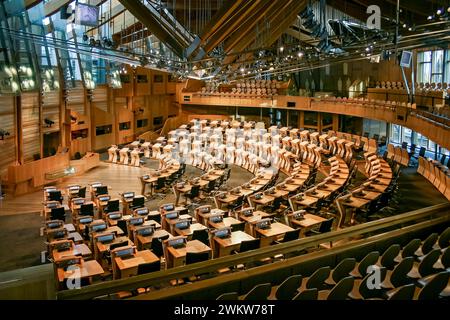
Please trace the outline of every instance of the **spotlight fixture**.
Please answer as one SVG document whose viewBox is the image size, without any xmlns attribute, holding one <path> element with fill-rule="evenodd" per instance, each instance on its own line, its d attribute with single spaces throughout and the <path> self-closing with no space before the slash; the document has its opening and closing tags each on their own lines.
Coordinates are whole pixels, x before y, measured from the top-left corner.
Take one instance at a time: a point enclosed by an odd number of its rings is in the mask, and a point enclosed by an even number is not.
<svg viewBox="0 0 450 320">
<path fill-rule="evenodd" d="M 6 136 L 9 136 L 10 135 L 9 132 L 3 129 L 0 129 L 0 140 L 4 140 L 5 135 Z"/>
<path fill-rule="evenodd" d="M 90 39 L 89 38 L 87 34 L 83 34 L 82 38 L 84 42 L 86 42 Z"/>
<path fill-rule="evenodd" d="M 442 10 L 440 9 L 439 8 L 436 12 L 437 15 L 441 15 L 442 14 Z"/>
<path fill-rule="evenodd" d="M 47 118 L 46 119 L 45 117 L 44 122 L 46 125 L 46 127 L 51 127 L 54 123 L 55 122 Z"/>
</svg>

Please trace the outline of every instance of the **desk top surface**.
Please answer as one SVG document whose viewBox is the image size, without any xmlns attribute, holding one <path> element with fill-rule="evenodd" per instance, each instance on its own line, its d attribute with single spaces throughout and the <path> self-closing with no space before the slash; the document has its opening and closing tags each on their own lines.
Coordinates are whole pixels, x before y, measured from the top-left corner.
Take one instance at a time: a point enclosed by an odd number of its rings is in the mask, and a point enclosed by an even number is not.
<svg viewBox="0 0 450 320">
<path fill-rule="evenodd" d="M 208 223 L 212 228 L 216 228 L 217 229 L 231 226 L 233 224 L 237 224 L 242 222 L 232 217 L 225 217 L 222 222 L 216 223 L 210 222 L 212 221 L 208 221 Z"/>
<path fill-rule="evenodd" d="M 239 244 L 243 241 L 253 240 L 256 239 L 252 236 L 242 231 L 234 231 L 236 232 L 232 232 L 230 237 L 228 238 L 222 238 L 214 237 L 214 240 L 222 247 L 227 247 Z"/>
<path fill-rule="evenodd" d="M 186 253 L 189 252 L 194 253 L 211 252 L 211 248 L 200 241 L 198 240 L 187 241 L 186 247 L 177 249 L 170 247 L 167 249 L 170 254 L 175 258 L 180 258 L 186 256 Z"/>
<path fill-rule="evenodd" d="M 290 231 L 293 231 L 294 229 L 284 224 L 277 222 L 271 224 L 271 228 L 267 229 L 261 229 L 257 228 L 255 229 L 257 233 L 264 237 L 269 237 L 278 236 Z"/>
<path fill-rule="evenodd" d="M 175 228 L 174 230 L 177 235 L 184 236 L 188 236 L 192 235 L 195 230 L 206 230 L 207 228 L 207 227 L 199 223 L 192 223 L 189 228 L 185 229 L 181 229 Z"/>
<path fill-rule="evenodd" d="M 310 214 L 305 214 L 304 217 L 304 219 L 296 220 L 298 219 L 292 219 L 291 222 L 292 223 L 304 228 L 312 226 L 318 224 L 323 223 L 321 222 L 326 221 L 326 219 L 316 215 Z"/>
<path fill-rule="evenodd" d="M 116 257 L 115 259 L 118 269 L 123 270 L 136 267 L 140 264 L 157 262 L 159 259 L 154 253 L 149 250 L 143 250 L 141 251 L 137 251 L 134 255 L 134 256 L 129 258 L 123 259 L 120 257 Z"/>
<path fill-rule="evenodd" d="M 59 283 L 70 277 L 75 275 L 81 277 L 79 278 L 84 278 L 102 274 L 104 273 L 104 271 L 100 264 L 95 260 L 91 260 L 87 261 L 83 261 L 79 267 L 79 268 L 74 270 L 66 271 L 62 268 L 58 268 L 57 271 Z M 79 271 L 79 274 L 76 273 Z"/>
</svg>

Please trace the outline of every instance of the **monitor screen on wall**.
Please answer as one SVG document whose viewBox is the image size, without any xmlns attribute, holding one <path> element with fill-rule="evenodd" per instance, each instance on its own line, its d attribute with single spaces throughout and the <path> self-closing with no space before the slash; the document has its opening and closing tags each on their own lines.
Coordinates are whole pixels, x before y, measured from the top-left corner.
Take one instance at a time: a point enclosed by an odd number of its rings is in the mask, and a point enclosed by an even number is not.
<svg viewBox="0 0 450 320">
<path fill-rule="evenodd" d="M 96 6 L 89 5 L 80 3 L 78 3 L 75 10 L 75 23 L 80 25 L 89 26 L 93 26 L 93 27 L 98 25 L 99 12 L 99 8 Z"/>
<path fill-rule="evenodd" d="M 410 51 L 403 51 L 401 57 L 400 61 L 400 65 L 401 67 L 405 67 L 409 68 L 411 65 L 412 56 L 412 52 Z"/>
</svg>

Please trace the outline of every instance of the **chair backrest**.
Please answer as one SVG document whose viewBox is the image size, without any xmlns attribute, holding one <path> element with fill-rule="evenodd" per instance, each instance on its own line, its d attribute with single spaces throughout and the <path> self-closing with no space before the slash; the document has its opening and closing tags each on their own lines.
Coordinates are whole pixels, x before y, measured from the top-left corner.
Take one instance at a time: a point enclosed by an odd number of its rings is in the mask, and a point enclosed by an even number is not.
<svg viewBox="0 0 450 320">
<path fill-rule="evenodd" d="M 424 157 L 425 156 L 426 148 L 425 147 L 421 147 L 419 151 L 419 155 L 420 157 Z"/>
<path fill-rule="evenodd" d="M 356 264 L 356 259 L 352 258 L 345 258 L 334 268 L 331 275 L 333 280 L 337 283 L 344 278 L 349 276 L 350 273 L 354 268 Z"/>
<path fill-rule="evenodd" d="M 316 288 L 312 288 L 310 289 L 306 289 L 297 294 L 292 300 L 300 300 L 304 301 L 313 300 L 317 300 L 318 296 L 318 289 Z"/>
<path fill-rule="evenodd" d="M 200 187 L 199 185 L 195 185 L 191 187 L 190 196 L 193 197 L 198 197 L 200 192 Z"/>
<path fill-rule="evenodd" d="M 78 197 L 83 198 L 85 198 L 86 194 L 86 187 L 83 187 L 79 189 L 78 192 Z"/>
<path fill-rule="evenodd" d="M 101 195 L 105 195 L 108 194 L 108 188 L 109 187 L 101 185 L 103 186 L 98 186 L 95 190 L 95 196 Z"/>
<path fill-rule="evenodd" d="M 192 240 L 196 240 L 200 241 L 206 245 L 209 245 L 209 236 L 207 228 L 202 230 L 194 230 L 192 236 Z"/>
<path fill-rule="evenodd" d="M 258 284 L 247 293 L 242 300 L 250 301 L 255 300 L 266 300 L 269 295 L 271 291 L 271 284 L 269 283 L 264 283 L 262 284 Z"/>
<path fill-rule="evenodd" d="M 393 294 L 387 299 L 389 300 L 413 300 L 415 289 L 415 285 L 413 284 L 408 284 L 401 287 L 397 288 Z"/>
<path fill-rule="evenodd" d="M 364 277 L 367 273 L 367 268 L 371 265 L 375 265 L 379 258 L 379 252 L 377 251 L 372 251 L 363 258 L 360 262 L 358 266 L 358 270 L 360 274 Z"/>
<path fill-rule="evenodd" d="M 334 218 L 331 218 L 326 220 L 321 223 L 319 228 L 319 232 L 322 233 L 330 232 L 333 224 Z"/>
<path fill-rule="evenodd" d="M 306 284 L 306 288 L 308 289 L 313 288 L 317 288 L 318 290 L 322 290 L 327 289 L 327 287 L 325 283 L 325 280 L 329 277 L 331 270 L 330 266 L 326 266 L 316 270 L 308 279 Z"/>
<path fill-rule="evenodd" d="M 430 280 L 420 291 L 417 298 L 419 300 L 437 300 L 437 297 L 438 299 L 440 293 L 445 289 L 448 284 L 450 273 L 449 271 L 445 271 L 439 273 Z"/>
<path fill-rule="evenodd" d="M 132 203 L 132 207 L 143 207 L 145 204 L 145 197 L 141 196 L 143 197 L 134 197 Z"/>
<path fill-rule="evenodd" d="M 446 248 L 448 249 L 445 249 L 441 257 L 441 262 L 445 269 L 449 269 L 450 267 L 450 247 Z"/>
<path fill-rule="evenodd" d="M 354 283 L 354 278 L 350 276 L 344 278 L 337 283 L 330 292 L 327 298 L 327 300 L 345 300 L 348 298 L 348 294 L 352 291 Z"/>
<path fill-rule="evenodd" d="M 113 251 L 112 250 L 123 246 L 127 246 L 128 245 L 128 241 L 122 241 L 120 242 L 114 243 L 110 245 L 109 250 L 109 251 Z"/>
<path fill-rule="evenodd" d="M 80 210 L 79 214 L 82 215 L 86 215 L 93 216 L 94 214 L 94 207 L 93 203 L 89 203 L 87 204 L 83 204 L 80 206 Z"/>
<path fill-rule="evenodd" d="M 374 286 L 373 285 L 373 273 L 368 273 L 362 280 L 359 285 L 358 291 L 364 299 L 375 298 L 379 298 L 383 296 L 384 290 L 381 286 L 381 284 L 378 288 Z M 380 270 L 380 282 L 382 282 L 386 276 L 387 270 L 385 267 L 381 267 Z"/>
<path fill-rule="evenodd" d="M 222 294 L 215 299 L 217 300 L 238 300 L 239 295 L 238 294 L 237 292 L 229 292 L 231 293 L 226 293 Z"/>
<path fill-rule="evenodd" d="M 107 206 L 106 206 L 105 210 L 109 212 L 115 211 L 119 211 L 120 206 L 120 202 L 119 199 L 114 199 L 112 200 L 108 200 Z"/>
<path fill-rule="evenodd" d="M 291 231 L 286 232 L 283 238 L 282 243 L 287 242 L 299 239 L 300 229 L 296 229 Z"/>
<path fill-rule="evenodd" d="M 381 258 L 380 262 L 382 266 L 390 270 L 392 270 L 395 266 L 397 264 L 394 260 L 398 255 L 400 252 L 401 248 L 399 244 L 393 244 L 384 252 Z"/>
<path fill-rule="evenodd" d="M 425 277 L 431 274 L 435 273 L 435 268 L 433 268 L 434 265 L 440 257 L 441 253 L 440 249 L 434 249 L 424 256 L 423 260 L 420 263 L 418 267 L 419 275 L 420 273 L 421 277 Z"/>
<path fill-rule="evenodd" d="M 404 258 L 414 256 L 415 253 L 419 248 L 421 244 L 421 243 L 420 239 L 413 239 L 403 248 L 402 253 L 402 257 Z"/>
<path fill-rule="evenodd" d="M 275 293 L 275 297 L 279 300 L 291 300 L 298 294 L 297 290 L 301 285 L 302 280 L 302 276 L 300 275 L 292 275 L 283 281 L 278 287 Z"/>
<path fill-rule="evenodd" d="M 414 258 L 412 257 L 406 257 L 395 267 L 392 273 L 390 278 L 391 282 L 394 287 L 398 287 L 409 283 L 410 281 L 407 275 L 411 270 L 413 266 L 414 262 Z"/>
<path fill-rule="evenodd" d="M 230 225 L 232 232 L 237 231 L 243 231 L 245 230 L 245 226 L 246 224 L 244 220 L 243 222 L 232 224 Z"/>
<path fill-rule="evenodd" d="M 62 199 L 62 195 L 60 190 L 55 190 L 57 191 L 53 191 L 49 192 L 49 196 L 48 197 L 50 201 L 61 201 Z"/>
<path fill-rule="evenodd" d="M 209 259 L 209 253 L 207 252 L 202 252 L 198 253 L 198 252 L 195 253 L 191 252 L 187 252 L 186 255 L 186 265 L 199 262 L 205 261 Z"/>
<path fill-rule="evenodd" d="M 59 207 L 57 208 L 52 208 L 50 213 L 51 219 L 52 220 L 60 220 L 65 221 L 65 211 L 64 207 Z"/>
<path fill-rule="evenodd" d="M 139 275 L 153 272 L 160 271 L 161 267 L 161 264 L 159 260 L 151 263 L 147 263 L 139 264 L 138 267 L 137 274 Z"/>
<path fill-rule="evenodd" d="M 449 247 L 450 243 L 450 227 L 448 227 L 445 231 L 441 233 L 438 240 L 438 244 L 441 249 L 445 249 L 445 248 Z"/>
<path fill-rule="evenodd" d="M 125 235 L 128 235 L 127 221 L 122 219 L 117 221 L 117 227 L 118 227 L 123 231 Z"/>
<path fill-rule="evenodd" d="M 258 239 L 248 240 L 243 241 L 240 243 L 240 247 L 239 252 L 246 252 L 252 250 L 258 249 L 260 246 L 260 238 L 256 238 Z"/>
<path fill-rule="evenodd" d="M 433 250 L 433 247 L 437 241 L 439 237 L 438 233 L 431 233 L 423 242 L 421 248 L 421 250 L 423 254 L 427 254 Z"/>
<path fill-rule="evenodd" d="M 153 237 L 152 239 L 151 246 L 151 250 L 156 256 L 161 257 L 164 255 L 163 246 L 162 244 L 164 240 L 168 239 L 170 235 L 166 235 L 162 237 Z"/>
<path fill-rule="evenodd" d="M 158 177 L 157 182 L 155 188 L 156 189 L 158 190 L 164 188 L 165 186 L 165 177 Z"/>
</svg>

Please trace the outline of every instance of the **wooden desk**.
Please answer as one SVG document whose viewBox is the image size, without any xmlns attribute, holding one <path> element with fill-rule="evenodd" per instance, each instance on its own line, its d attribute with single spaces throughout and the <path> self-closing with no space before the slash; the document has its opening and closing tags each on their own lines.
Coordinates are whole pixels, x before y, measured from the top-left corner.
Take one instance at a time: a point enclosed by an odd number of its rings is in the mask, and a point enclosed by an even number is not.
<svg viewBox="0 0 450 320">
<path fill-rule="evenodd" d="M 285 180 L 285 183 L 288 184 L 299 185 L 297 186 L 302 185 L 303 185 L 303 184 L 305 180 L 306 179 L 294 178 L 289 178 Z M 287 180 L 289 181 L 286 181 Z"/>
<path fill-rule="evenodd" d="M 352 197 L 363 199 L 370 200 L 374 200 L 381 196 L 381 193 L 373 191 L 366 191 L 365 189 L 363 197 L 355 194 L 353 194 Z"/>
<path fill-rule="evenodd" d="M 190 240 L 192 237 L 193 232 L 196 230 L 207 230 L 208 228 L 202 224 L 198 223 L 192 223 L 189 228 L 185 229 L 182 229 L 174 228 L 174 233 L 175 231 L 176 235 L 185 236 Z"/>
<path fill-rule="evenodd" d="M 290 193 L 295 191 L 301 187 L 301 185 L 293 184 L 284 184 L 284 188 L 281 190 L 285 190 L 289 192 Z"/>
<path fill-rule="evenodd" d="M 271 195 L 268 195 L 264 194 L 260 199 L 256 199 L 254 196 L 250 198 L 251 202 L 254 204 L 253 207 L 257 208 L 258 205 L 262 205 L 263 206 L 268 205 L 274 201 L 275 199 L 276 198 Z"/>
<path fill-rule="evenodd" d="M 134 233 L 136 229 L 136 227 L 149 226 L 154 226 L 154 230 L 162 228 L 161 227 L 161 225 L 155 221 L 153 220 L 146 220 L 148 221 L 144 221 L 144 223 L 138 226 L 132 225 L 128 225 L 127 227 L 128 231 L 128 235 L 131 241 L 135 241 L 134 237 Z"/>
<path fill-rule="evenodd" d="M 344 206 L 356 208 L 360 208 L 366 205 L 372 201 L 367 199 L 362 198 L 358 198 L 353 196 L 349 197 L 350 201 L 340 201 L 340 203 Z"/>
<path fill-rule="evenodd" d="M 117 272 L 112 275 L 114 279 L 124 278 L 128 278 L 128 277 L 137 275 L 138 265 L 146 263 L 151 263 L 158 262 L 161 260 L 149 250 L 143 250 L 141 251 L 137 251 L 132 258 L 122 259 L 121 257 L 117 257 L 114 259 L 117 267 Z"/>
<path fill-rule="evenodd" d="M 295 208 L 297 211 L 298 206 L 301 206 L 302 208 L 309 207 L 315 204 L 316 204 L 319 199 L 316 197 L 311 196 L 307 195 L 303 195 L 301 200 L 294 199 L 291 201 L 297 205 L 297 208 Z"/>
<path fill-rule="evenodd" d="M 316 215 L 310 214 L 305 214 L 303 219 L 299 220 L 295 219 L 291 219 L 291 224 L 298 226 L 301 228 L 300 232 L 300 236 L 303 237 L 307 231 L 311 230 L 314 226 L 319 225 L 324 221 L 326 221 L 326 219 Z"/>
<path fill-rule="evenodd" d="M 165 230 L 169 231 L 170 233 L 174 234 L 174 228 L 175 224 L 179 222 L 180 220 L 189 219 L 191 220 L 191 223 L 195 223 L 196 222 L 195 218 L 194 218 L 188 214 L 182 214 L 176 219 L 168 219 L 165 217 L 164 216 L 165 226 Z"/>
<path fill-rule="evenodd" d="M 230 204 L 235 202 L 239 197 L 238 195 L 234 195 L 229 193 L 227 193 L 225 198 L 222 198 L 216 197 L 218 203 L 217 204 L 218 208 L 221 209 L 222 205 L 225 204 Z"/>
<path fill-rule="evenodd" d="M 83 243 L 83 239 L 81 235 L 77 232 L 72 232 L 68 234 L 68 238 L 66 239 L 72 240 L 76 244 L 81 244 Z"/>
<path fill-rule="evenodd" d="M 88 261 L 82 261 L 82 262 L 78 269 L 74 270 L 66 271 L 62 268 L 57 268 L 57 274 L 58 280 L 60 284 L 64 281 L 74 276 L 82 278 L 90 278 L 94 276 L 99 275 L 104 273 L 104 271 L 100 264 L 95 260 L 90 260 Z"/>
<path fill-rule="evenodd" d="M 391 179 L 381 178 L 375 178 L 377 179 L 371 181 L 375 184 L 385 185 L 387 186 L 391 183 Z"/>
<path fill-rule="evenodd" d="M 44 207 L 44 216 L 46 220 L 50 220 L 51 218 L 51 208 Z M 63 207 L 65 211 L 66 214 L 70 212 L 71 211 L 68 205 L 64 204 L 63 206 L 59 205 L 55 208 L 58 208 Z"/>
<path fill-rule="evenodd" d="M 229 255 L 233 251 L 238 251 L 240 247 L 242 241 L 254 240 L 254 237 L 242 231 L 236 231 L 232 232 L 230 237 L 224 239 L 216 237 L 213 238 L 214 240 L 213 244 L 214 248 L 214 258 L 221 257 Z"/>
<path fill-rule="evenodd" d="M 271 224 L 271 228 L 267 229 L 261 229 L 255 228 L 255 232 L 256 236 L 260 236 L 261 238 L 261 247 L 270 245 L 273 242 L 283 237 L 286 232 L 296 230 L 284 224 L 277 222 Z"/>
<path fill-rule="evenodd" d="M 211 256 L 212 249 L 198 240 L 187 241 L 186 247 L 178 249 L 171 247 L 167 248 L 167 257 L 166 264 L 167 268 L 171 268 L 185 265 L 186 261 L 186 253 L 189 252 L 196 253 L 209 252 L 210 256 Z"/>
<path fill-rule="evenodd" d="M 160 238 L 164 237 L 168 235 L 168 239 L 174 238 L 172 237 L 174 236 L 165 230 L 161 229 L 157 230 L 156 229 L 152 236 L 147 236 L 137 235 L 137 239 L 135 239 L 135 246 L 136 244 L 138 250 L 150 249 L 152 240 L 154 238 Z"/>
<path fill-rule="evenodd" d="M 210 209 L 212 210 L 208 213 L 206 213 L 198 212 L 198 216 L 200 219 L 201 220 L 197 222 L 199 222 L 203 224 L 203 225 L 207 225 L 208 224 L 208 220 L 210 216 L 218 214 L 224 214 L 227 212 L 219 209 Z"/>
<path fill-rule="evenodd" d="M 68 233 L 75 232 L 76 230 L 73 224 L 71 223 L 69 224 L 64 224 L 64 228 L 66 229 Z"/>
<path fill-rule="evenodd" d="M 88 257 L 92 254 L 92 253 L 88 246 L 84 244 L 76 244 L 69 250 L 63 251 L 59 251 L 55 249 L 52 250 L 52 256 L 54 261 L 57 262 L 69 256 L 82 256 L 83 258 Z"/>
<path fill-rule="evenodd" d="M 216 229 L 227 227 L 229 227 L 233 224 L 241 223 L 240 222 L 240 221 L 232 217 L 225 217 L 222 222 L 216 223 L 214 223 L 210 221 L 208 221 L 209 226 Z"/>
<path fill-rule="evenodd" d="M 314 194 L 313 194 L 310 192 L 308 192 L 308 195 L 317 198 L 324 198 L 328 197 L 331 193 L 331 192 L 326 190 L 316 189 L 316 193 Z"/>
<path fill-rule="evenodd" d="M 365 191 L 371 191 L 383 193 L 388 187 L 388 185 L 379 184 L 371 183 L 370 186 L 364 188 Z"/>
</svg>

